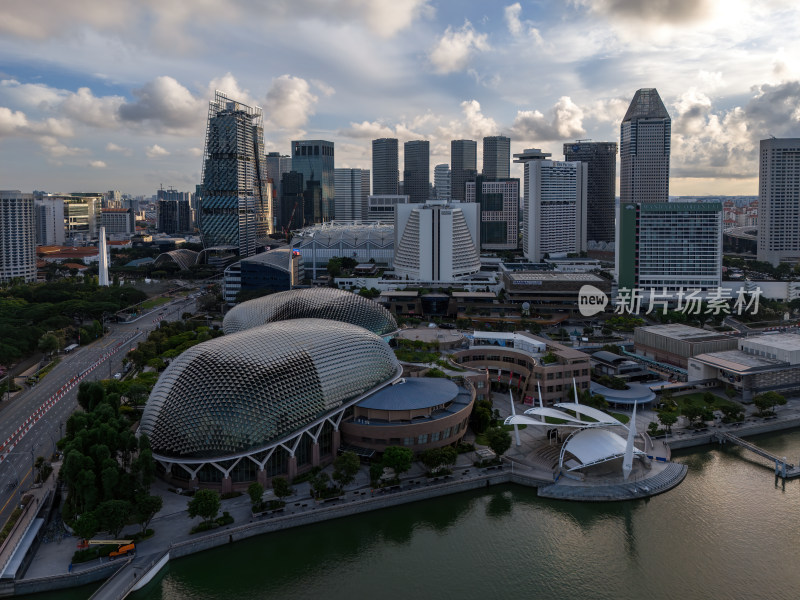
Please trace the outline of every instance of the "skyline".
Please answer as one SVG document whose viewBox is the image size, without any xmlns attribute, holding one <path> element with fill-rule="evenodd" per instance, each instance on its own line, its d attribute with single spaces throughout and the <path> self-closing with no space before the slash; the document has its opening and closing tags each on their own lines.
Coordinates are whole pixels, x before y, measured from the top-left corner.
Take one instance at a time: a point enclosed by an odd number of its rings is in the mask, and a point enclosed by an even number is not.
<svg viewBox="0 0 800 600">
<path fill-rule="evenodd" d="M 800 22 L 800 8 L 785 0 L 758 3 L 674 0 L 646 5 L 630 0 L 575 0 L 556 6 L 537 1 L 491 4 L 377 0 L 270 2 L 268 7 L 242 0 L 184 5 L 177 0 L 150 2 L 84 0 L 68 5 L 44 0 L 33 6 L 16 3 L 6 8 L 0 32 L 0 154 L 0 188 L 54 192 L 119 190 L 136 195 L 150 195 L 161 185 L 192 191 L 200 179 L 208 104 L 217 88 L 239 101 L 264 108 L 265 150 L 289 154 L 291 139 L 326 139 L 336 143 L 336 168 L 371 168 L 371 139 L 397 136 L 403 165 L 402 143 L 414 139 L 431 140 L 431 166 L 450 162 L 450 140 L 477 140 L 480 171 L 483 136 L 508 135 L 512 153 L 537 147 L 561 160 L 563 143 L 579 139 L 619 142 L 619 124 L 637 88 L 656 87 L 673 119 L 670 195 L 757 195 L 758 141 L 770 137 L 800 137 L 800 68 L 790 57 L 800 55 L 800 43 L 792 37 Z M 512 164 L 512 177 L 522 177 L 521 167 Z"/>
</svg>

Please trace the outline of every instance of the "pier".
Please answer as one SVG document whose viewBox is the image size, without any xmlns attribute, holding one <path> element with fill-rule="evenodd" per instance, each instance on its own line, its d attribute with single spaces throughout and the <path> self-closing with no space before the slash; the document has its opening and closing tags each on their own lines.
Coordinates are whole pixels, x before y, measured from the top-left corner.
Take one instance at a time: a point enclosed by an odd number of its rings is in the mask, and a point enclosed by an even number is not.
<svg viewBox="0 0 800 600">
<path fill-rule="evenodd" d="M 756 445 L 728 432 L 716 432 L 713 437 L 721 444 L 730 442 L 746 449 L 774 463 L 776 475 L 785 478 L 791 478 L 800 476 L 800 469 L 793 464 L 786 462 L 786 457 L 779 457 L 763 449 Z"/>
</svg>

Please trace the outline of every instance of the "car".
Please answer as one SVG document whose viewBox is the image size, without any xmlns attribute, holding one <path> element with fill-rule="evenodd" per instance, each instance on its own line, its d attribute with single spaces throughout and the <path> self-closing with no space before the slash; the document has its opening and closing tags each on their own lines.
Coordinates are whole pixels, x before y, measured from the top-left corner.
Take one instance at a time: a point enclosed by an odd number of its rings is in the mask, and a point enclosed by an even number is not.
<svg viewBox="0 0 800 600">
<path fill-rule="evenodd" d="M 115 373 L 113 377 L 114 377 L 115 380 L 120 380 L 122 376 L 122 373 L 120 372 L 116 372 L 118 373 Z"/>
<path fill-rule="evenodd" d="M 443 323 L 438 326 L 442 329 L 454 329 L 457 327 L 453 324 L 447 323 Z"/>
</svg>

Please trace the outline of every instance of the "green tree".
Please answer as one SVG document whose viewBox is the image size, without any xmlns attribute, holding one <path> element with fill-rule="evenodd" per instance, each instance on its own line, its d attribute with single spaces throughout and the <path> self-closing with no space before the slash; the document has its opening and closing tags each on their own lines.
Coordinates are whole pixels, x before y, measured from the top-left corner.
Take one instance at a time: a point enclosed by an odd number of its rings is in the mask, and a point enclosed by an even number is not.
<svg viewBox="0 0 800 600">
<path fill-rule="evenodd" d="M 81 515 L 79 519 L 73 523 L 72 529 L 79 538 L 86 539 L 90 539 L 94 537 L 99 529 L 99 523 L 97 518 L 93 512 L 86 512 Z"/>
<path fill-rule="evenodd" d="M 107 500 L 99 504 L 95 512 L 102 530 L 108 531 L 112 538 L 116 538 L 127 523 L 132 511 L 132 507 L 130 501 L 114 499 L 116 500 Z"/>
<path fill-rule="evenodd" d="M 261 484 L 257 482 L 252 482 L 248 487 L 247 492 L 250 498 L 251 502 L 251 507 L 253 512 L 257 512 L 260 508 L 262 504 L 262 497 L 264 492 L 264 488 Z"/>
<path fill-rule="evenodd" d="M 704 411 L 702 407 L 697 406 L 693 404 L 687 404 L 682 408 L 682 413 L 688 420 L 691 427 L 696 421 L 700 421 L 704 415 Z"/>
<path fill-rule="evenodd" d="M 148 526 L 154 517 L 163 507 L 163 497 L 156 495 L 143 495 L 137 496 L 135 503 L 135 517 L 136 521 L 142 528 L 142 533 L 146 532 Z"/>
<path fill-rule="evenodd" d="M 658 423 L 651 421 L 648 425 L 648 432 L 651 436 L 655 436 L 658 432 Z"/>
<path fill-rule="evenodd" d="M 383 457 L 383 462 L 384 466 L 392 468 L 398 476 L 399 475 L 409 470 L 413 460 L 413 452 L 408 448 L 400 446 L 388 446 L 384 452 Z"/>
<path fill-rule="evenodd" d="M 377 483 L 380 479 L 383 474 L 384 470 L 384 466 L 382 462 L 374 462 L 370 464 L 369 473 L 370 471 L 370 480 L 373 485 Z"/>
<path fill-rule="evenodd" d="M 334 459 L 334 466 L 333 479 L 342 487 L 351 483 L 360 469 L 360 461 L 358 456 L 352 451 L 345 451 Z"/>
<path fill-rule="evenodd" d="M 197 491 L 192 499 L 187 503 L 189 518 L 200 517 L 207 522 L 213 520 L 219 512 L 221 505 L 221 500 L 219 495 L 215 490 L 202 489 Z"/>
<path fill-rule="evenodd" d="M 314 498 L 319 498 L 325 495 L 330 489 L 330 477 L 327 472 L 319 471 L 309 481 Z"/>
<path fill-rule="evenodd" d="M 291 495 L 294 491 L 289 484 L 287 479 L 283 477 L 274 477 L 272 481 L 273 492 L 277 498 L 282 499 Z"/>
<path fill-rule="evenodd" d="M 52 333 L 48 332 L 43 335 L 39 340 L 38 345 L 38 349 L 49 356 L 60 348 L 60 341 L 58 337 Z"/>
<path fill-rule="evenodd" d="M 503 455 L 510 447 L 512 442 L 510 434 L 501 427 L 494 427 L 488 429 L 484 434 L 491 450 L 499 457 Z"/>
<path fill-rule="evenodd" d="M 773 391 L 769 391 L 761 394 L 756 395 L 753 399 L 754 404 L 759 410 L 763 414 L 774 410 L 777 405 L 785 405 L 787 401 L 786 401 L 785 397 L 778 393 Z"/>
</svg>

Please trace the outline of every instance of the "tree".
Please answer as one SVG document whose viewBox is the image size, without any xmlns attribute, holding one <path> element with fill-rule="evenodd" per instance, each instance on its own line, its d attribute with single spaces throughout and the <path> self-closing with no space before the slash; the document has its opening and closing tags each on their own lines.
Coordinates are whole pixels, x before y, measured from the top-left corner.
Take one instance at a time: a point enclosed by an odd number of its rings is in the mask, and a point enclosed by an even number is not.
<svg viewBox="0 0 800 600">
<path fill-rule="evenodd" d="M 73 525 L 72 528 L 75 533 L 79 538 L 88 539 L 94 537 L 99 529 L 99 523 L 97 518 L 93 512 L 85 512 L 80 517 Z"/>
<path fill-rule="evenodd" d="M 384 470 L 384 466 L 382 462 L 374 462 L 370 464 L 369 473 L 370 471 L 370 481 L 374 484 L 378 482 L 383 474 Z"/>
<path fill-rule="evenodd" d="M 130 516 L 132 507 L 130 502 L 125 500 L 108 500 L 99 504 L 95 512 L 97 516 L 101 529 L 108 532 L 115 539 L 127 523 Z"/>
<path fill-rule="evenodd" d="M 136 522 L 142 526 L 142 533 L 145 533 L 149 524 L 157 513 L 163 508 L 163 497 L 156 495 L 141 495 L 136 498 L 135 505 L 135 514 Z"/>
<path fill-rule="evenodd" d="M 46 353 L 49 357 L 54 352 L 58 350 L 60 346 L 60 342 L 58 337 L 52 333 L 47 332 L 39 340 L 38 344 L 38 348 L 41 352 Z"/>
<path fill-rule="evenodd" d="M 785 405 L 787 401 L 786 401 L 785 397 L 778 393 L 773 391 L 769 391 L 761 394 L 756 395 L 753 399 L 754 404 L 758 408 L 760 413 L 765 413 L 769 411 L 774 411 L 774 408 L 779 405 Z"/>
<path fill-rule="evenodd" d="M 339 483 L 339 485 L 343 487 L 351 483 L 360 469 L 360 461 L 357 455 L 351 451 L 347 451 L 337 456 L 333 463 L 334 465 L 333 479 Z"/>
<path fill-rule="evenodd" d="M 289 484 L 286 478 L 282 477 L 274 477 L 272 481 L 273 492 L 277 498 L 282 499 L 291 495 L 294 491 Z"/>
<path fill-rule="evenodd" d="M 221 504 L 221 500 L 219 495 L 215 490 L 202 489 L 197 491 L 192 499 L 187 504 L 190 519 L 199 516 L 206 521 L 210 521 L 214 519 L 220 510 Z"/>
<path fill-rule="evenodd" d="M 484 434 L 491 450 L 499 457 L 503 455 L 510 447 L 512 442 L 510 434 L 506 430 L 501 427 L 494 427 L 487 430 Z"/>
<path fill-rule="evenodd" d="M 662 411 L 658 413 L 658 420 L 665 428 L 668 434 L 672 432 L 672 427 L 677 421 L 678 416 L 675 413 L 667 411 Z"/>
<path fill-rule="evenodd" d="M 651 436 L 655 436 L 658 432 L 658 423 L 651 421 L 648 425 L 648 432 Z"/>
<path fill-rule="evenodd" d="M 388 446 L 384 452 L 383 457 L 383 464 L 393 469 L 397 475 L 399 475 L 409 470 L 413 460 L 413 452 L 408 448 L 400 446 Z"/>
<path fill-rule="evenodd" d="M 692 404 L 688 404 L 683 407 L 682 414 L 688 419 L 690 426 L 694 424 L 694 422 L 702 419 L 704 412 L 703 408 Z"/>
<path fill-rule="evenodd" d="M 330 477 L 327 472 L 320 471 L 313 476 L 309 481 L 314 498 L 319 498 L 325 494 L 330 488 Z"/>
<path fill-rule="evenodd" d="M 427 450 L 421 453 L 420 459 L 427 468 L 433 473 L 447 465 L 451 465 L 455 463 L 457 459 L 457 452 L 455 448 L 451 446 L 447 446 L 442 448 L 435 448 Z"/>
<path fill-rule="evenodd" d="M 258 511 L 262 503 L 262 497 L 264 492 L 264 488 L 261 484 L 257 482 L 252 482 L 248 487 L 247 492 L 251 500 L 251 507 L 254 512 Z"/>
</svg>

